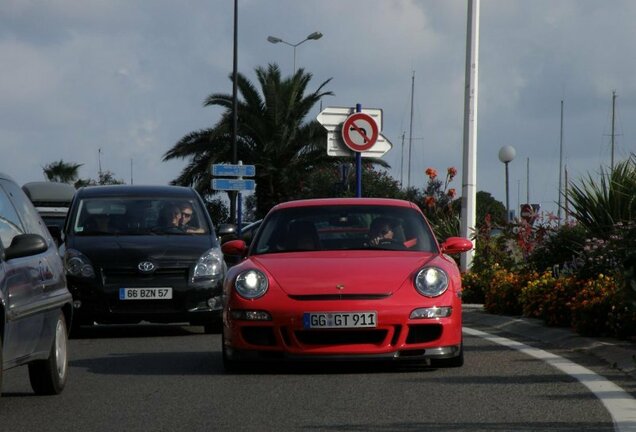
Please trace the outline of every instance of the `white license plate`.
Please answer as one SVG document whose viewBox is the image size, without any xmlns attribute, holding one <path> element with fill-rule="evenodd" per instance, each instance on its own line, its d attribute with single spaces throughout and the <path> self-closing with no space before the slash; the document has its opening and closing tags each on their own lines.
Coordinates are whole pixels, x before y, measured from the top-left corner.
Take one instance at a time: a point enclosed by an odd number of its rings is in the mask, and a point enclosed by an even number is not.
<svg viewBox="0 0 636 432">
<path fill-rule="evenodd" d="M 313 312 L 311 313 L 304 313 L 303 318 L 304 328 L 308 329 L 321 328 L 372 328 L 377 326 L 377 312 Z"/>
<path fill-rule="evenodd" d="M 172 299 L 172 288 L 168 287 L 158 287 L 154 288 L 119 288 L 119 300 L 157 300 Z"/>
</svg>

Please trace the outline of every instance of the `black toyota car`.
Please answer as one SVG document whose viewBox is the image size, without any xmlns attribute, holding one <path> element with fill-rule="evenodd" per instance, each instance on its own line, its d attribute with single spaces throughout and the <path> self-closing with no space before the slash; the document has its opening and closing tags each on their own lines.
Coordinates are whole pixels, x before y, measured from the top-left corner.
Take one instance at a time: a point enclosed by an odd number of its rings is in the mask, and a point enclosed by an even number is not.
<svg viewBox="0 0 636 432">
<path fill-rule="evenodd" d="M 167 323 L 185 322 L 205 327 L 206 332 L 216 331 L 220 322 L 221 300 L 221 287 L 226 268 L 213 225 L 202 200 L 193 188 L 174 186 L 148 186 L 115 185 L 85 187 L 76 191 L 63 231 L 63 242 L 60 249 L 63 254 L 69 288 L 73 296 L 76 326 L 96 323 L 136 323 L 141 321 Z"/>
</svg>

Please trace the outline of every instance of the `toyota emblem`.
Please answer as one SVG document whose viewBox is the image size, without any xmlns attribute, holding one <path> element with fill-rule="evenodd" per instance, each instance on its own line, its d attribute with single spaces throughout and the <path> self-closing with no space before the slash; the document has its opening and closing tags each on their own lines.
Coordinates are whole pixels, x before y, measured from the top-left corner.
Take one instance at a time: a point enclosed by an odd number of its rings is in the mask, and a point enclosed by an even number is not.
<svg viewBox="0 0 636 432">
<path fill-rule="evenodd" d="M 138 270 L 143 273 L 151 273 L 155 271 L 156 267 L 152 262 L 148 261 L 143 261 L 138 264 Z"/>
</svg>

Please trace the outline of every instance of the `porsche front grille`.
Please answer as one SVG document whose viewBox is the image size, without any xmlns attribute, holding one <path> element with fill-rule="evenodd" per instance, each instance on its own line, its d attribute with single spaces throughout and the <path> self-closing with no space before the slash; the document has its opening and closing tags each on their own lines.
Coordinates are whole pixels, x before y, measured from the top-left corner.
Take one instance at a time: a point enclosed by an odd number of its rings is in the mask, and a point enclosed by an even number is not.
<svg viewBox="0 0 636 432">
<path fill-rule="evenodd" d="M 373 330 L 323 330 L 295 331 L 295 336 L 300 343 L 304 345 L 341 345 L 364 344 L 379 344 L 383 342 L 387 335 L 387 330 L 379 329 Z"/>
</svg>

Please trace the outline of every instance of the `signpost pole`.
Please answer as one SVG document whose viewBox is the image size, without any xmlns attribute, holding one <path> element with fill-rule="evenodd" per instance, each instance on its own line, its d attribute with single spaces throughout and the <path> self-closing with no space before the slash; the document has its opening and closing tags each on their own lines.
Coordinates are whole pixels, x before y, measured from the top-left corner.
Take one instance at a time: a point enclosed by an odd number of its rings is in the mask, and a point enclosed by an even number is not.
<svg viewBox="0 0 636 432">
<path fill-rule="evenodd" d="M 355 152 L 356 158 L 356 197 L 362 197 L 362 171 L 361 152 Z M 356 112 L 362 112 L 362 107 L 360 103 L 356 103 Z"/>
</svg>

